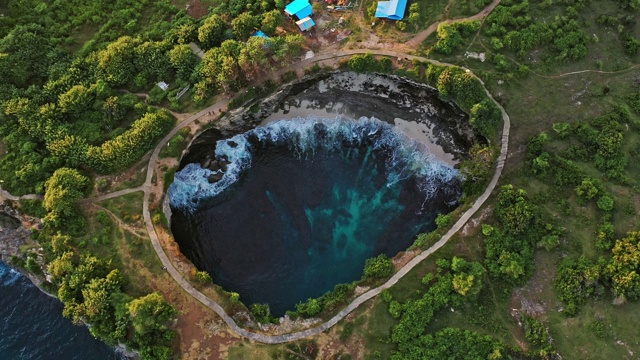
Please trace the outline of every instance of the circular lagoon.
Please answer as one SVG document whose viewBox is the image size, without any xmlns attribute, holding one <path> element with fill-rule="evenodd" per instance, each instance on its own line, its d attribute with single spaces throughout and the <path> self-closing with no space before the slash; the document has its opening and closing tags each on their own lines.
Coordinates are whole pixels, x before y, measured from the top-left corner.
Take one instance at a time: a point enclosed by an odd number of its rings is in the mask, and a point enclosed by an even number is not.
<svg viewBox="0 0 640 360">
<path fill-rule="evenodd" d="M 419 233 L 433 230 L 436 214 L 452 211 L 461 193 L 459 174 L 454 166 L 475 139 L 464 125 L 466 116 L 453 105 L 438 100 L 433 89 L 401 79 L 383 76 L 336 73 L 291 86 L 263 103 L 261 109 L 232 115 L 196 139 L 185 156 L 169 190 L 173 234 L 182 251 L 197 267 L 210 273 L 215 282 L 227 290 L 237 292 L 245 303 L 267 303 L 277 317 L 294 308 L 296 304 L 321 295 L 339 283 L 351 282 L 361 277 L 365 260 L 382 253 L 392 256 L 407 248 Z"/>
</svg>

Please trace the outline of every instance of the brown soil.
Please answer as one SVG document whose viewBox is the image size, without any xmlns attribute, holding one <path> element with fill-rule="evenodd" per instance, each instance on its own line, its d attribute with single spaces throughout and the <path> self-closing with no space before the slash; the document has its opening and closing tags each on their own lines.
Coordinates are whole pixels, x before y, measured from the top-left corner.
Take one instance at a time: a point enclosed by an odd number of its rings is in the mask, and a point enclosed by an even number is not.
<svg viewBox="0 0 640 360">
<path fill-rule="evenodd" d="M 396 271 L 400 269 L 405 265 L 418 254 L 417 252 L 413 251 L 407 251 L 399 253 L 396 257 L 393 258 L 393 263 Z"/>
<path fill-rule="evenodd" d="M 209 5 L 205 4 L 200 0 L 188 0 L 185 6 L 187 14 L 195 19 L 199 19 L 204 16 L 208 14 L 208 9 Z M 175 5 L 176 1 L 174 1 L 174 5 L 181 9 L 183 8 L 176 4 Z"/>
<path fill-rule="evenodd" d="M 181 330 L 180 346 L 183 359 L 187 360 L 222 359 L 226 358 L 227 348 L 241 340 L 229 334 L 226 330 L 226 325 L 221 319 L 207 311 L 201 306 L 197 307 L 191 308 L 178 319 L 177 327 Z"/>
</svg>

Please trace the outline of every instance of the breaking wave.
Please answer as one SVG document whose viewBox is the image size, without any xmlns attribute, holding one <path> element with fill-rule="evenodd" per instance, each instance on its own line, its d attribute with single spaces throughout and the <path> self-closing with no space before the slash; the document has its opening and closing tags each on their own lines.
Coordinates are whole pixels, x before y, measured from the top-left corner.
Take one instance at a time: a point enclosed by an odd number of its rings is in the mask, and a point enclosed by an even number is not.
<svg viewBox="0 0 640 360">
<path fill-rule="evenodd" d="M 258 127 L 228 139 L 217 141 L 215 149 L 215 160 L 225 164 L 226 169 L 211 170 L 199 163 L 191 163 L 175 174 L 174 180 L 169 189 L 170 205 L 174 208 L 178 208 L 189 213 L 194 213 L 203 201 L 217 196 L 239 180 L 244 172 L 251 167 L 256 148 L 272 146 L 285 146 L 300 158 L 310 158 L 319 149 L 340 151 L 350 147 L 369 146 L 376 152 L 384 152 L 387 185 L 389 187 L 400 181 L 413 177 L 426 201 L 445 185 L 457 179 L 460 175 L 458 171 L 432 155 L 424 145 L 407 137 L 402 131 L 387 123 L 376 119 L 363 117 L 357 120 L 337 118 L 333 119 L 308 117 L 274 122 L 264 127 Z M 458 197 L 458 193 L 449 195 L 453 206 Z M 210 181 L 211 175 L 217 175 L 216 181 Z M 460 189 L 451 189 L 457 193 Z"/>
</svg>

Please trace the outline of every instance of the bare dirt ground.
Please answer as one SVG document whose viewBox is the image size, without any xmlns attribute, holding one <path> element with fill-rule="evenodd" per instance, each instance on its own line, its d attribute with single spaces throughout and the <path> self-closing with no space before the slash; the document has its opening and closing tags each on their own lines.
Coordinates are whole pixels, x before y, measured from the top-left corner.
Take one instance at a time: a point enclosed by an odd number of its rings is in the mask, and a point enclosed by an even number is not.
<svg viewBox="0 0 640 360">
<path fill-rule="evenodd" d="M 542 249 L 535 255 L 536 270 L 531 278 L 525 286 L 514 290 L 510 304 L 510 313 L 517 321 L 523 313 L 534 317 L 538 317 L 542 316 L 551 309 L 556 310 L 557 305 L 553 301 L 552 293 L 553 289 L 552 279 L 554 279 L 558 268 L 552 264 L 552 260 L 545 254 L 541 254 Z"/>
<path fill-rule="evenodd" d="M 200 0 L 188 0 L 185 5 L 184 9 L 185 8 L 188 15 L 196 19 L 198 19 L 208 14 L 208 10 L 209 6 Z M 175 6 L 175 0 L 174 3 Z M 180 8 L 182 7 L 177 7 Z"/>
</svg>

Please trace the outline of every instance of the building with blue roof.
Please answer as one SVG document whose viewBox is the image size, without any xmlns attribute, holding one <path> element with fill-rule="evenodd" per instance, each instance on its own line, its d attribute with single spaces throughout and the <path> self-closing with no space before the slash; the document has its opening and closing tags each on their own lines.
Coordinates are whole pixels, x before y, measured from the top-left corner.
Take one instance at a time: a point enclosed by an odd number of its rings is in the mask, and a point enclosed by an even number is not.
<svg viewBox="0 0 640 360">
<path fill-rule="evenodd" d="M 375 16 L 377 18 L 386 18 L 392 20 L 403 20 L 407 2 L 407 0 L 391 0 L 389 1 L 379 1 L 376 9 Z"/>
<path fill-rule="evenodd" d="M 315 22 L 310 17 L 306 17 L 296 22 L 301 31 L 306 31 L 312 27 L 315 26 Z"/>
<path fill-rule="evenodd" d="M 285 13 L 291 16 L 296 16 L 300 20 L 301 20 L 312 15 L 312 7 L 309 0 L 295 0 L 291 3 L 285 6 Z"/>
<path fill-rule="evenodd" d="M 269 39 L 269 36 L 268 36 L 263 32 L 260 30 L 259 30 L 255 32 L 252 36 L 265 38 L 268 39 Z"/>
</svg>

